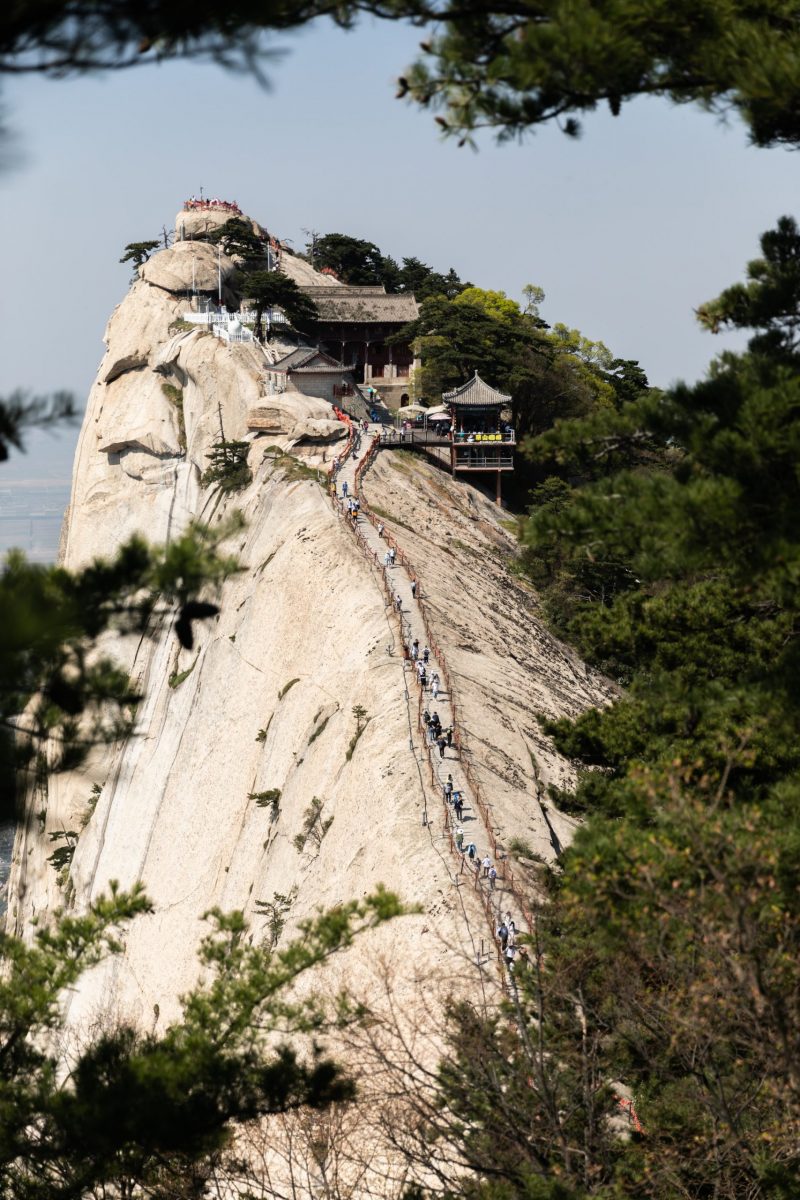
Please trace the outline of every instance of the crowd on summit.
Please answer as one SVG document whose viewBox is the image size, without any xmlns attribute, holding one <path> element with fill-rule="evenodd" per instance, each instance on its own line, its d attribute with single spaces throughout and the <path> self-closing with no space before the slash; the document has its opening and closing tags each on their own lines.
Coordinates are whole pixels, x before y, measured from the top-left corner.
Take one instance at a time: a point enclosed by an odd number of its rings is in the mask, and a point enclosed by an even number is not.
<svg viewBox="0 0 800 1200">
<path fill-rule="evenodd" d="M 219 198 L 197 198 L 194 195 L 184 202 L 184 210 L 201 210 L 217 209 L 229 212 L 240 217 L 244 214 L 236 202 L 227 201 Z"/>
</svg>

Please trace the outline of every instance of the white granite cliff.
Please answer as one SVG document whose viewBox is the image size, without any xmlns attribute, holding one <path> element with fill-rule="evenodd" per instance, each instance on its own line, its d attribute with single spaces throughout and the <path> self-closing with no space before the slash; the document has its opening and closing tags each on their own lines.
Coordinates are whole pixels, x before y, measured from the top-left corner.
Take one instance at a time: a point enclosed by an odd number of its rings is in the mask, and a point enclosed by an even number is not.
<svg viewBox="0 0 800 1200">
<path fill-rule="evenodd" d="M 25 935 L 65 903 L 80 910 L 114 878 L 125 887 L 142 880 L 156 910 L 127 931 L 125 953 L 94 971 L 70 1003 L 74 1021 L 121 1012 L 147 1025 L 174 1015 L 177 998 L 196 978 L 195 952 L 209 907 L 244 908 L 258 940 L 266 933 L 254 903 L 279 893 L 292 899 L 287 923 L 368 891 L 381 881 L 423 909 L 376 933 L 367 947 L 349 956 L 350 975 L 366 985 L 379 956 L 452 975 L 473 956 L 477 937 L 491 937 L 480 904 L 453 884 L 454 863 L 443 838 L 441 800 L 427 794 L 433 824 L 423 826 L 423 751 L 409 715 L 400 648 L 373 571 L 334 512 L 324 487 L 265 447 L 280 446 L 305 465 L 324 469 L 341 428 L 324 402 L 294 393 L 263 396 L 264 353 L 250 345 L 227 345 L 205 332 L 178 326 L 194 268 L 196 286 L 214 287 L 219 262 L 212 248 L 185 241 L 152 257 L 108 322 L 105 354 L 89 399 L 75 461 L 72 496 L 62 539 L 62 559 L 69 568 L 110 553 L 137 530 L 153 541 L 167 540 L 194 518 L 215 519 L 238 507 L 248 522 L 233 549 L 247 569 L 224 585 L 219 619 L 198 627 L 196 649 L 181 652 L 168 623 L 140 641 L 118 639 L 113 648 L 143 694 L 135 736 L 124 744 L 96 750 L 82 771 L 52 778 L 45 794 L 32 794 L 16 840 L 10 885 L 8 927 Z M 426 580 L 439 638 L 458 682 L 475 769 L 494 805 L 498 841 L 521 838 L 545 858 L 570 837 L 571 821 L 541 808 L 533 783 L 532 753 L 543 783 L 568 780 L 571 768 L 549 749 L 536 724 L 536 712 L 571 713 L 603 699 L 603 687 L 541 630 L 534 596 L 507 571 L 514 545 L 494 506 L 473 489 L 415 461 L 383 453 L 366 481 L 367 496 L 401 520 L 394 528 Z M 260 405 L 271 412 L 273 430 L 252 440 L 252 486 L 227 500 L 200 484 L 206 456 L 222 425 L 228 438 L 245 438 L 247 412 Z M 317 852 L 298 851 L 293 843 L 313 796 L 333 820 Z M 82 828 L 67 881 L 48 862 L 53 831 Z M 350 759 L 356 704 L 370 717 Z M 272 789 L 281 792 L 277 808 L 259 807 L 249 796 Z M 223 285 L 234 265 L 222 258 Z"/>
</svg>

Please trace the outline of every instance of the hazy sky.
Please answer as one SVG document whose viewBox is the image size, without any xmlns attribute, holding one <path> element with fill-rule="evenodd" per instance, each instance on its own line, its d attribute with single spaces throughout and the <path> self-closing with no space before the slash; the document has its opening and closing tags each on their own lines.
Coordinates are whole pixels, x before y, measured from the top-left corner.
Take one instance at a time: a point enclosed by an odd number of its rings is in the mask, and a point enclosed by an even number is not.
<svg viewBox="0 0 800 1200">
<path fill-rule="evenodd" d="M 757 252 L 757 236 L 783 213 L 795 213 L 799 159 L 784 151 L 752 150 L 738 120 L 725 127 L 708 115 L 656 101 L 639 101 L 617 120 L 604 113 L 586 117 L 584 137 L 575 143 L 552 127 L 520 143 L 497 147 L 486 137 L 478 154 L 441 141 L 431 116 L 393 98 L 393 79 L 413 57 L 419 33 L 391 24 L 366 23 L 349 35 L 324 24 L 284 42 L 289 53 L 272 68 L 272 90 L 205 64 L 169 64 L 119 75 L 62 81 L 16 80 L 4 92 L 6 115 L 17 135 L 18 161 L 0 174 L 4 236 L 0 395 L 17 386 L 74 389 L 83 401 L 101 357 L 104 323 L 127 289 L 128 269 L 117 262 L 127 241 L 156 237 L 164 223 L 170 228 L 184 197 L 199 190 L 233 199 L 275 233 L 303 246 L 302 227 L 361 235 L 395 256 L 412 255 L 518 299 L 526 282 L 545 288 L 544 318 L 571 324 L 623 357 L 639 359 L 655 384 L 698 377 L 724 342 L 698 330 L 691 309 L 740 276 L 745 262 Z M 4 476 L 68 474 L 74 433 L 4 468 Z"/>
</svg>

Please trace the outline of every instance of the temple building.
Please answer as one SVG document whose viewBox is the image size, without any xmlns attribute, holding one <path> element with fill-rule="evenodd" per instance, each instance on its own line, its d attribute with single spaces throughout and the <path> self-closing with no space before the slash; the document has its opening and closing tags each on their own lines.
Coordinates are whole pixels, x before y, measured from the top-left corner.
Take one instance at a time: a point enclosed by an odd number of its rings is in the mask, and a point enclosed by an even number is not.
<svg viewBox="0 0 800 1200">
<path fill-rule="evenodd" d="M 514 470 L 513 454 L 515 443 L 515 433 L 510 421 L 511 396 L 500 392 L 483 381 L 476 371 L 474 377 L 465 384 L 441 396 L 450 413 L 450 439 L 451 469 L 454 475 L 463 472 L 493 472 L 496 477 L 496 501 L 500 504 L 502 472 Z"/>
<path fill-rule="evenodd" d="M 418 316 L 418 306 L 413 295 L 408 293 L 388 294 L 383 286 L 319 286 L 302 286 L 302 290 L 315 304 L 320 312 L 315 334 L 319 347 L 351 369 L 357 382 L 376 388 L 382 400 L 392 409 L 408 403 L 410 378 L 415 362 L 411 343 L 388 345 L 386 340 Z"/>
<path fill-rule="evenodd" d="M 268 367 L 264 375 L 269 393 L 281 392 L 291 389 L 332 402 L 341 402 L 341 398 L 353 395 L 352 375 L 341 363 L 325 352 L 317 348 L 301 346 L 291 351 L 278 361 Z"/>
</svg>

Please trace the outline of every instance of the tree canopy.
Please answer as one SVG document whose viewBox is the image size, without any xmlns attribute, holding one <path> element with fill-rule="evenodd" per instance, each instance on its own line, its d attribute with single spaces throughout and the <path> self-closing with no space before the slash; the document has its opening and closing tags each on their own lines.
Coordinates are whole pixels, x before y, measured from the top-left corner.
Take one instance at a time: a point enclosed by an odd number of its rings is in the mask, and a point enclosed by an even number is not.
<svg viewBox="0 0 800 1200">
<path fill-rule="evenodd" d="M 396 334 L 398 340 L 413 340 L 422 364 L 414 386 L 420 396 L 433 398 L 467 380 L 476 370 L 488 383 L 510 394 L 518 439 L 547 431 L 556 420 L 587 413 L 596 406 L 614 407 L 623 397 L 647 388 L 647 379 L 637 364 L 614 359 L 606 347 L 559 323 L 550 328 L 539 316 L 539 307 L 545 296 L 540 288 L 526 288 L 529 302 L 525 310 L 500 291 L 483 289 L 469 285 L 452 298 L 437 294 L 422 302 L 419 317 Z M 527 480 L 526 462 L 519 463 Z"/>
<path fill-rule="evenodd" d="M 432 1086 L 425 1063 L 408 1064 L 413 1040 L 388 1062 L 395 1093 L 404 1104 L 397 1143 L 431 1183 L 413 1194 L 476 1200 L 788 1200 L 800 1192 L 800 1075 L 800 712 L 798 612 L 800 448 L 800 352 L 789 337 L 754 337 L 744 354 L 723 353 L 702 382 L 661 392 L 648 388 L 639 368 L 565 332 L 535 330 L 561 337 L 599 371 L 611 390 L 582 416 L 558 421 L 525 447 L 546 475 L 522 524 L 523 567 L 537 586 L 552 625 L 591 662 L 625 685 L 611 702 L 570 720 L 540 720 L 560 751 L 575 761 L 580 777 L 575 793 L 552 789 L 541 801 L 581 813 L 584 821 L 554 867 L 533 863 L 510 847 L 516 878 L 530 880 L 531 929 L 516 934 L 518 954 L 501 1013 L 458 998 L 446 1014 L 446 1050 Z M 769 247 L 793 244 L 793 225 L 784 219 L 761 240 L 765 259 L 747 272 L 765 288 L 750 297 L 759 332 L 791 331 L 800 312 L 797 288 L 772 286 L 778 268 Z M 519 320 L 502 295 L 487 293 L 479 306 L 496 320 Z M 724 309 L 731 289 L 706 307 Z M 780 258 L 791 284 L 792 254 Z"/>
<path fill-rule="evenodd" d="M 484 5 L 477 0 L 347 0 L 333 5 L 326 0 L 291 0 L 266 8 L 252 0 L 237 0 L 223 10 L 208 0 L 191 4 L 112 0 L 89 4 L 83 0 L 26 0 L 5 9 L 0 20 L 0 73 L 39 72 L 54 75 L 124 67 L 178 57 L 205 56 L 231 67 L 262 71 L 269 33 L 299 27 L 323 15 L 351 27 L 363 13 L 410 21 L 429 32 L 422 58 L 400 80 L 400 94 L 442 111 L 437 119 L 446 131 L 462 137 L 486 126 L 509 138 L 548 121 L 558 121 L 567 134 L 579 133 L 582 116 L 604 104 L 615 114 L 635 96 L 663 96 L 676 103 L 694 103 L 715 113 L 738 112 L 756 145 L 796 145 L 800 137 L 800 10 L 797 0 L 696 0 L 680 4 L 634 0 L 529 0 Z"/>
<path fill-rule="evenodd" d="M 443 1068 L 440 1133 L 455 1141 L 475 1171 L 467 1196 L 537 1198 L 716 1196 L 782 1200 L 797 1193 L 800 1177 L 797 1146 L 800 995 L 800 837 L 797 816 L 800 793 L 797 576 L 800 565 L 797 462 L 800 455 L 800 359 L 785 343 L 756 337 L 745 354 L 724 353 L 703 382 L 596 408 L 585 418 L 563 422 L 530 444 L 530 452 L 557 472 L 539 489 L 524 528 L 529 567 L 556 626 L 589 659 L 628 685 L 612 704 L 569 721 L 545 722 L 558 747 L 583 769 L 575 796 L 553 791 L 551 799 L 584 812 L 585 822 L 547 884 L 530 940 L 531 970 L 516 975 L 516 1006 L 502 1025 L 471 1008 L 454 1014 L 450 1039 L 455 1057 Z M 776 289 L 757 307 L 760 328 L 789 328 L 799 313 L 796 291 Z M 642 1132 L 619 1137 L 619 1088 L 633 1096 Z M 785 220 L 761 245 L 769 246 L 788 232 Z"/>
<path fill-rule="evenodd" d="M 311 258 L 316 270 L 331 269 L 345 283 L 352 285 L 380 285 L 384 280 L 385 260 L 378 246 L 371 242 L 340 233 L 328 233 L 315 238 Z"/>
<path fill-rule="evenodd" d="M 738 283 L 728 288 L 715 300 L 700 306 L 696 314 L 703 325 L 715 333 L 732 328 L 750 328 L 758 331 L 750 343 L 751 349 L 786 353 L 791 359 L 800 351 L 800 231 L 795 220 L 787 215 L 778 220 L 775 230 L 766 231 L 761 238 L 762 256 L 747 264 L 747 283 Z"/>
<path fill-rule="evenodd" d="M 209 913 L 211 929 L 199 948 L 204 981 L 183 998 L 180 1017 L 157 1034 L 110 1021 L 83 1041 L 64 1071 L 59 1055 L 63 997 L 100 959 L 121 949 L 119 927 L 151 910 L 141 889 L 123 895 L 113 884 L 110 896 L 98 899 L 82 917 L 63 916 L 53 929 L 38 932 L 30 945 L 4 934 L 0 939 L 0 1190 L 10 1200 L 75 1200 L 86 1195 L 199 1196 L 217 1155 L 228 1143 L 235 1125 L 305 1106 L 317 1109 L 354 1095 L 354 1083 L 319 1047 L 320 1034 L 351 1015 L 343 998 L 314 994 L 298 999 L 293 985 L 359 936 L 401 912 L 396 897 L 382 890 L 301 924 L 297 936 L 276 951 L 252 944 L 242 913 Z M 302 1036 L 308 1049 L 302 1052 L 290 1042 Z"/>
<path fill-rule="evenodd" d="M 147 261 L 154 250 L 158 249 L 161 243 L 158 239 L 134 242 L 127 244 L 119 261 L 123 263 L 131 262 L 133 266 L 137 268 Z"/>
<path fill-rule="evenodd" d="M 315 303 L 307 297 L 292 279 L 278 271 L 257 270 L 245 274 L 240 280 L 238 288 L 243 298 L 248 300 L 253 304 L 256 315 L 256 332 L 258 337 L 262 336 L 263 313 L 267 309 L 278 308 L 282 311 L 290 325 L 299 332 L 308 331 L 319 315 Z"/>
<path fill-rule="evenodd" d="M 54 424 L 74 422 L 78 416 L 74 396 L 64 390 L 48 396 L 33 396 L 19 388 L 6 397 L 0 398 L 0 463 L 7 461 L 11 449 L 23 450 L 26 431 L 36 428 L 51 428 Z"/>
<path fill-rule="evenodd" d="M 221 245 L 226 256 L 244 259 L 248 264 L 266 260 L 267 252 L 267 240 L 255 233 L 250 222 L 238 217 L 229 218 L 223 225 L 200 236 L 213 245 Z"/>
<path fill-rule="evenodd" d="M 400 266 L 393 257 L 384 255 L 375 243 L 340 233 L 330 233 L 315 236 L 306 248 L 308 259 L 317 270 L 331 269 L 341 281 L 349 285 L 384 286 L 388 292 L 413 292 L 418 301 L 438 294 L 453 298 L 470 285 L 461 281 L 452 266 L 446 274 L 436 271 L 416 257 L 404 257 Z"/>
<path fill-rule="evenodd" d="M 29 563 L 20 552 L 11 552 L 0 571 L 0 618 L 4 634 L 0 648 L 0 790 L 5 817 L 13 814 L 16 773 L 23 769 L 38 773 L 76 767 L 96 741 L 114 741 L 130 732 L 138 696 L 126 674 L 108 655 L 93 652 L 98 638 L 107 630 L 147 633 L 158 613 L 174 615 L 174 632 L 185 647 L 193 646 L 193 624 L 219 612 L 211 597 L 216 586 L 240 567 L 221 547 L 242 522 L 238 517 L 213 528 L 195 523 L 166 547 L 154 547 L 138 536 L 128 539 L 113 560 L 96 560 L 80 571 Z"/>
</svg>

